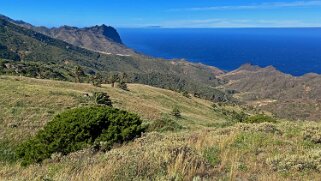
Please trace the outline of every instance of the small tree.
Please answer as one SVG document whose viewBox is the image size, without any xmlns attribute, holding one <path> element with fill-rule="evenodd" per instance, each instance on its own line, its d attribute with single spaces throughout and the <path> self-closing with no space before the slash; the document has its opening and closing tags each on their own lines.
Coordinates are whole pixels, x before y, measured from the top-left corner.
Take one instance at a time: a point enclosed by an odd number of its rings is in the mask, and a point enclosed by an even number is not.
<svg viewBox="0 0 321 181">
<path fill-rule="evenodd" d="M 178 119 L 179 118 L 181 118 L 181 113 L 178 107 L 176 106 L 175 106 L 172 111 L 171 115 Z"/>
<path fill-rule="evenodd" d="M 81 82 L 80 77 L 85 75 L 84 71 L 83 70 L 80 66 L 76 66 L 74 71 L 76 82 L 79 83 Z"/>
<path fill-rule="evenodd" d="M 101 87 L 102 81 L 102 77 L 98 72 L 96 75 L 92 77 L 92 84 L 97 87 Z"/>
<path fill-rule="evenodd" d="M 107 93 L 101 92 L 96 92 L 94 93 L 95 103 L 98 105 L 104 105 L 112 107 L 112 100 L 111 102 L 110 97 Z"/>
<path fill-rule="evenodd" d="M 128 80 L 128 76 L 124 71 L 121 75 L 121 81 L 127 82 Z"/>
<path fill-rule="evenodd" d="M 115 83 L 119 80 L 119 78 L 118 74 L 113 74 L 110 79 L 110 80 L 112 87 L 115 87 Z"/>
<path fill-rule="evenodd" d="M 123 81 L 122 81 L 118 84 L 118 88 L 123 89 L 121 90 L 129 91 L 129 90 L 126 83 Z"/>
</svg>

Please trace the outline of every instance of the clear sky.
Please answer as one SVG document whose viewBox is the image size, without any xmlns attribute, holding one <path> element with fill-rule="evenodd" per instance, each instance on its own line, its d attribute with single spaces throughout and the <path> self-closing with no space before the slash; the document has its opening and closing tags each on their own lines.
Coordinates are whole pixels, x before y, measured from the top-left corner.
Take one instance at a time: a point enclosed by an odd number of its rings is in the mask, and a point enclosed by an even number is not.
<svg viewBox="0 0 321 181">
<path fill-rule="evenodd" d="M 117 27 L 142 27 L 151 26 L 174 27 L 195 27 L 199 28 L 218 27 L 321 27 L 321 0 L 310 0 L 306 1 L 294 0 L 258 0 L 254 1 L 244 0 L 0 0 L 0 14 L 5 15 L 17 20 L 22 20 L 37 25 L 51 26 L 69 25 L 82 27 L 100 24 L 105 24 Z"/>
</svg>

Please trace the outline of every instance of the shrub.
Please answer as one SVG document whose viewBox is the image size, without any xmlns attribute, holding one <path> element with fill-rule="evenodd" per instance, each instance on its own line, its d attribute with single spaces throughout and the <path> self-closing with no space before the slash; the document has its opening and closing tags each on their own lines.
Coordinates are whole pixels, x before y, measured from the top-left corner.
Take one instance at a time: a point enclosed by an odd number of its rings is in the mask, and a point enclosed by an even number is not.
<svg viewBox="0 0 321 181">
<path fill-rule="evenodd" d="M 203 155 L 208 162 L 213 166 L 214 166 L 218 165 L 221 161 L 220 159 L 220 155 L 221 151 L 220 151 L 219 147 L 215 146 L 207 148 L 206 148 L 203 153 Z"/>
<path fill-rule="evenodd" d="M 94 76 L 92 76 L 91 81 L 92 81 L 92 85 L 97 87 L 101 87 L 103 77 L 102 79 L 102 76 L 98 73 Z"/>
<path fill-rule="evenodd" d="M 275 119 L 269 116 L 263 114 L 260 114 L 252 116 L 246 118 L 244 121 L 246 123 L 259 123 L 268 122 L 275 123 L 276 121 Z"/>
<path fill-rule="evenodd" d="M 321 127 L 317 126 L 306 126 L 304 130 L 303 137 L 304 135 L 304 140 L 311 141 L 312 143 L 319 144 L 321 143 Z"/>
<path fill-rule="evenodd" d="M 101 92 L 96 92 L 94 93 L 95 103 L 98 105 L 104 105 L 112 107 L 112 100 L 111 102 L 110 97 L 107 93 Z"/>
<path fill-rule="evenodd" d="M 181 113 L 178 107 L 176 106 L 175 106 L 172 111 L 171 115 L 175 117 L 176 118 L 181 118 Z"/>
<path fill-rule="evenodd" d="M 118 88 L 123 89 L 121 90 L 129 91 L 129 90 L 126 83 L 122 81 L 118 84 Z"/>
<path fill-rule="evenodd" d="M 45 126 L 43 130 L 39 131 L 36 136 L 18 146 L 17 153 L 18 157 L 22 159 L 22 165 L 28 165 L 34 163 L 39 163 L 48 158 L 54 153 L 60 153 L 64 155 L 84 148 L 91 145 L 103 142 L 105 146 L 110 147 L 115 143 L 121 143 L 132 139 L 139 135 L 143 130 L 141 124 L 142 122 L 137 115 L 109 107 L 103 106 L 96 106 L 92 107 L 85 107 L 69 110 L 58 115 L 50 122 Z"/>
<path fill-rule="evenodd" d="M 80 77 L 81 78 L 83 76 L 85 76 L 85 74 L 82 68 L 83 67 L 77 66 L 76 66 L 74 71 L 74 75 L 77 83 L 80 83 L 81 81 Z"/>
<path fill-rule="evenodd" d="M 14 150 L 14 146 L 10 144 L 10 141 L 6 140 L 0 140 L 0 164 L 1 162 L 8 163 L 12 163 L 16 161 L 16 155 Z"/>
<path fill-rule="evenodd" d="M 162 119 L 161 119 L 154 121 L 148 125 L 147 131 L 151 132 L 152 131 L 164 132 L 167 131 L 177 131 L 183 129 L 183 127 L 173 120 L 172 119 L 164 118 Z"/>
<path fill-rule="evenodd" d="M 309 152 L 290 155 L 289 154 L 283 155 L 278 155 L 274 157 L 266 159 L 266 163 L 271 166 L 272 169 L 276 171 L 298 171 L 302 172 L 303 170 L 310 171 L 316 171 L 321 172 L 321 151 L 317 149 L 318 150 L 310 150 Z"/>
</svg>

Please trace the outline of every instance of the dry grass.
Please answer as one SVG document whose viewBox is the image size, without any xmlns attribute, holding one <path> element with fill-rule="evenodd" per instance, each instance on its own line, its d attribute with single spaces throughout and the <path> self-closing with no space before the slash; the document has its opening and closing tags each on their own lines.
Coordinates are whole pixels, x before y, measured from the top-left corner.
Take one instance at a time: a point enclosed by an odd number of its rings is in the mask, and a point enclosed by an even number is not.
<svg viewBox="0 0 321 181">
<path fill-rule="evenodd" d="M 222 128 L 217 126 L 206 127 L 206 125 L 224 122 L 224 117 L 212 110 L 210 102 L 194 98 L 188 99 L 175 92 L 142 85 L 129 85 L 130 92 L 114 89 L 107 85 L 97 89 L 87 84 L 79 84 L 15 77 L 0 77 L 0 96 L 1 106 L 0 131 L 1 139 L 19 142 L 38 130 L 57 113 L 69 107 L 74 107 L 91 101 L 83 96 L 83 94 L 98 91 L 106 91 L 110 95 L 116 106 L 139 114 L 147 120 L 157 119 L 170 111 L 174 105 L 178 105 L 183 113 L 183 119 L 178 122 L 188 128 L 178 132 L 169 132 L 161 133 L 153 132 L 145 134 L 140 138 L 123 145 L 115 145 L 111 151 L 104 153 L 93 153 L 89 150 L 84 150 L 65 156 L 57 155 L 51 159 L 46 160 L 42 165 L 32 165 L 26 168 L 21 167 L 18 163 L 0 163 L 0 180 L 131 180 L 267 180 L 317 180 L 321 177 L 320 164 L 321 156 L 320 152 L 321 146 L 319 142 L 321 127 L 319 123 L 291 122 L 284 121 L 277 123 L 245 124 L 237 124 Z M 238 108 L 228 107 L 230 109 L 241 110 Z"/>
<path fill-rule="evenodd" d="M 139 114 L 143 119 L 150 120 L 155 120 L 160 118 L 165 114 L 169 114 L 172 110 L 173 106 L 177 105 L 182 113 L 183 119 L 179 121 L 183 125 L 191 128 L 195 128 L 210 124 L 214 122 L 223 121 L 211 108 L 211 102 L 195 98 L 188 99 L 180 94 L 172 91 L 136 84 L 132 84 L 128 86 L 130 90 L 129 92 L 114 88 L 109 85 L 103 85 L 101 89 L 88 84 L 75 84 L 75 83 L 36 79 L 21 77 L 1 76 L 0 79 L 0 138 L 20 141 L 25 138 L 33 134 L 45 124 L 56 114 L 63 110 L 85 104 L 91 103 L 91 99 L 84 96 L 86 94 L 91 94 L 96 91 L 106 92 L 110 95 L 115 107 L 127 110 Z"/>
<path fill-rule="evenodd" d="M 0 179 L 7 180 L 28 180 L 48 178 L 55 180 L 172 180 L 195 180 L 199 179 L 212 180 L 318 180 L 321 174 L 318 169 L 320 156 L 319 151 L 313 151 L 321 148 L 321 146 L 316 144 L 310 145 L 304 142 L 303 129 L 297 132 L 287 133 L 291 128 L 297 126 L 301 128 L 301 124 L 285 122 L 277 125 L 264 123 L 256 125 L 240 124 L 226 128 L 204 128 L 198 131 L 173 133 L 149 133 L 138 139 L 125 145 L 118 146 L 106 153 L 100 153 L 94 154 L 87 150 L 80 151 L 58 159 L 47 160 L 41 165 L 33 165 L 26 168 L 22 168 L 17 164 L 0 166 Z M 214 147 L 220 150 L 215 154 L 204 156 L 204 151 Z M 213 165 L 208 156 L 217 157 L 218 161 Z M 297 169 L 298 164 L 305 166 L 303 170 Z M 275 131 L 271 131 L 270 127 L 274 127 Z"/>
</svg>

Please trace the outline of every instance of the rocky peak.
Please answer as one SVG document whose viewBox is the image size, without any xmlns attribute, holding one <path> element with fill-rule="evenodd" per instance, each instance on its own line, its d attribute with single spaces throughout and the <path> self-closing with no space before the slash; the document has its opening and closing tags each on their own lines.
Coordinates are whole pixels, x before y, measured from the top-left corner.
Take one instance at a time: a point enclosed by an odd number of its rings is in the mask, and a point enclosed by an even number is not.
<svg viewBox="0 0 321 181">
<path fill-rule="evenodd" d="M 73 45 L 88 49 L 94 51 L 110 54 L 133 55 L 138 55 L 136 52 L 128 48 L 123 44 L 120 36 L 115 28 L 108 26 L 104 24 L 90 27 L 82 28 L 75 27 L 71 26 L 64 26 L 52 28 L 49 28 L 41 26 L 34 26 L 26 22 L 13 20 L 5 16 L 0 14 L 0 25 L 5 25 L 7 21 L 17 25 L 37 32 L 46 35 L 50 37 L 64 41 Z"/>
<path fill-rule="evenodd" d="M 98 25 L 91 27 L 85 28 L 82 30 L 93 31 L 91 32 L 101 34 L 103 35 L 107 38 L 116 43 L 123 44 L 121 38 L 116 29 L 110 26 L 108 26 L 104 24 L 103 24 L 99 26 Z"/>
</svg>

